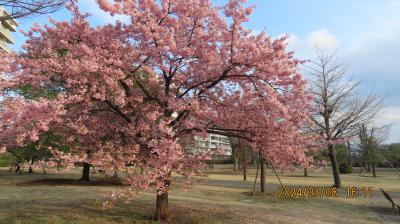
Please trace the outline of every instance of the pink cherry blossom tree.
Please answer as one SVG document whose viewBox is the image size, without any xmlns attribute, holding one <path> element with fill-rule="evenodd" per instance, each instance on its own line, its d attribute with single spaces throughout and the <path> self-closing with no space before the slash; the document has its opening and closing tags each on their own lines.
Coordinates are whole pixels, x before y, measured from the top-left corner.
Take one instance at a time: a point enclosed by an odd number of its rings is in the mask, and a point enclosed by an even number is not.
<svg viewBox="0 0 400 224">
<path fill-rule="evenodd" d="M 277 167 L 286 168 L 296 164 L 308 164 L 310 159 L 305 155 L 313 138 L 300 130 L 309 124 L 310 97 L 305 90 L 305 82 L 297 67 L 300 62 L 293 58 L 293 53 L 286 51 L 286 37 L 274 39 L 263 33 L 255 35 L 243 26 L 254 8 L 244 6 L 245 0 L 231 0 L 223 7 L 215 6 L 210 1 L 198 0 L 120 0 L 116 1 L 98 0 L 99 7 L 113 15 L 120 14 L 130 17 L 130 23 L 124 24 L 120 23 L 91 27 L 84 14 L 80 13 L 74 1 L 68 6 L 74 16 L 70 22 L 52 21 L 53 26 L 34 27 L 27 34 L 28 40 L 23 47 L 24 51 L 10 60 L 11 66 L 5 66 L 2 72 L 13 78 L 7 81 L 7 86 L 16 86 L 28 83 L 35 87 L 60 88 L 60 93 L 51 105 L 60 106 L 64 113 L 47 113 L 45 118 L 38 114 L 30 119 L 41 122 L 51 122 L 62 127 L 75 152 L 88 155 L 83 157 L 86 162 L 111 169 L 121 168 L 129 164 L 135 169 L 125 181 L 137 189 L 154 189 L 157 193 L 156 218 L 168 222 L 170 218 L 168 195 L 172 172 L 183 175 L 185 186 L 190 184 L 193 176 L 202 175 L 200 171 L 204 160 L 209 159 L 209 152 L 197 154 L 189 150 L 194 135 L 203 135 L 208 132 L 245 139 L 257 153 Z M 35 121 L 31 134 L 41 130 Z M 19 126 L 27 125 L 24 120 L 17 120 Z M 18 133 L 19 138 L 24 138 L 27 133 Z M 6 123 L 17 121 L 1 120 Z"/>
</svg>

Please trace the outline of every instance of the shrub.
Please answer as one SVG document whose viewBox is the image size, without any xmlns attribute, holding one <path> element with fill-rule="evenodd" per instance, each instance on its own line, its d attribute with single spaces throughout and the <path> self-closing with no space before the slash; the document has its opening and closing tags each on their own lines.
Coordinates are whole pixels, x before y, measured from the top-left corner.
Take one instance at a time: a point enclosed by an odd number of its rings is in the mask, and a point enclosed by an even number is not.
<svg viewBox="0 0 400 224">
<path fill-rule="evenodd" d="M 8 153 L 3 153 L 5 154 L 0 154 L 0 167 L 6 167 L 11 166 L 12 159 L 12 155 Z"/>
<path fill-rule="evenodd" d="M 344 174 L 348 174 L 352 173 L 352 168 L 350 164 L 346 163 L 341 163 L 339 166 L 339 173 Z"/>
</svg>

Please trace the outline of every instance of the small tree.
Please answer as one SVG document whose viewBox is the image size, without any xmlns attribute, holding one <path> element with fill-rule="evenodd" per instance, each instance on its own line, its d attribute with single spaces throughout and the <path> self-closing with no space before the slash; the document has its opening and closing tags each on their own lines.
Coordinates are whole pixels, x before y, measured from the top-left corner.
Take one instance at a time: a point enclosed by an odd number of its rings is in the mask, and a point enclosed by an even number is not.
<svg viewBox="0 0 400 224">
<path fill-rule="evenodd" d="M 373 127 L 369 128 L 364 124 L 359 127 L 359 136 L 358 134 L 359 140 L 358 147 L 360 151 L 361 159 L 361 163 L 367 165 L 368 169 L 371 168 L 373 173 L 373 177 L 376 177 L 376 167 L 379 163 L 384 162 L 384 154 L 382 153 L 382 149 L 380 145 L 384 139 L 381 134 L 385 132 L 386 127 L 380 128 Z"/>
<path fill-rule="evenodd" d="M 29 173 L 33 173 L 33 168 L 36 162 L 40 163 L 44 163 L 49 161 L 53 159 L 54 155 L 50 149 L 55 150 L 62 152 L 69 152 L 69 147 L 65 144 L 65 140 L 62 136 L 55 134 L 57 132 L 51 131 L 41 133 L 37 141 L 30 141 L 20 146 L 11 147 L 7 150 L 13 157 L 14 162 L 13 167 L 17 170 L 14 170 L 20 174 L 24 165 L 29 167 Z M 46 167 L 40 167 L 44 169 Z"/>
<path fill-rule="evenodd" d="M 250 158 L 253 156 L 254 152 L 251 148 L 251 146 L 244 140 L 242 140 L 241 160 L 243 171 L 243 180 L 246 181 L 247 181 L 247 169 L 250 164 Z"/>
<path fill-rule="evenodd" d="M 398 143 L 392 143 L 394 144 L 385 145 L 382 147 L 382 151 L 385 161 L 390 164 L 391 167 L 394 167 L 398 169 L 400 168 L 400 144 Z"/>
<path fill-rule="evenodd" d="M 253 155 L 250 144 L 244 139 L 243 139 L 236 137 L 229 137 L 229 141 L 232 149 L 232 153 L 231 156 L 233 163 L 234 167 L 234 171 L 238 171 L 240 165 L 243 171 L 243 178 L 245 182 L 247 179 L 247 168 L 250 163 L 250 159 Z"/>
<path fill-rule="evenodd" d="M 238 137 L 228 137 L 230 144 L 230 145 L 232 149 L 231 157 L 233 164 L 233 170 L 236 171 L 237 171 L 239 167 L 240 147 L 240 142 Z"/>
</svg>

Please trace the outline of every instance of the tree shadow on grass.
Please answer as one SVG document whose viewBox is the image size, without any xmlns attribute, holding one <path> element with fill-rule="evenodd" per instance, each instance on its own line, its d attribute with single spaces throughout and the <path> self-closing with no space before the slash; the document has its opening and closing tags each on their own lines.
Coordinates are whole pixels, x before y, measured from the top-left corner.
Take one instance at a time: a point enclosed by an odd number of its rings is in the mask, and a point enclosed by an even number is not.
<svg viewBox="0 0 400 224">
<path fill-rule="evenodd" d="M 399 211 L 398 209 L 394 209 L 389 205 L 387 206 L 366 207 L 364 208 L 370 212 L 372 212 L 371 211 L 378 214 L 383 217 L 387 220 L 389 220 L 394 223 L 400 223 L 400 216 Z"/>
<path fill-rule="evenodd" d="M 140 224 L 145 223 L 152 224 L 158 222 L 153 222 L 154 218 L 155 202 L 150 200 L 134 200 L 131 204 L 116 203 L 114 207 L 107 209 L 102 209 L 101 204 L 89 199 L 77 198 L 72 200 L 62 201 L 37 201 L 28 205 L 24 203 L 18 206 L 18 212 L 12 212 L 9 209 L 0 219 L 0 224 L 3 223 L 2 220 L 15 221 L 15 223 L 39 223 L 43 224 L 58 223 L 95 223 L 103 224 L 130 223 Z M 201 223 L 213 223 L 214 220 L 219 220 L 232 219 L 232 216 L 227 213 L 224 208 L 205 207 L 197 208 L 198 204 L 186 204 L 182 205 L 180 201 L 171 201 L 171 205 L 172 219 L 174 224 Z M 11 203 L 19 203 L 15 201 Z"/>
<path fill-rule="evenodd" d="M 112 178 L 98 179 L 94 179 L 90 181 L 81 181 L 76 179 L 58 178 L 47 178 L 45 179 L 44 179 L 31 180 L 20 183 L 15 184 L 17 185 L 22 186 L 39 186 L 43 185 L 50 186 L 126 186 L 122 181 L 120 178 Z"/>
<path fill-rule="evenodd" d="M 153 217 L 152 210 L 154 206 L 148 202 L 140 202 L 140 204 L 126 205 L 119 206 L 119 205 L 109 209 L 102 209 L 101 204 L 95 203 L 91 200 L 81 201 L 83 200 L 78 200 L 74 201 L 71 201 L 67 203 L 57 202 L 51 202 L 53 203 L 39 201 L 29 206 L 21 206 L 18 210 L 18 212 L 8 212 L 3 215 L 0 220 L 0 224 L 2 220 L 15 221 L 15 223 L 39 223 L 44 224 L 57 223 L 89 223 L 87 222 L 94 223 L 93 220 L 100 224 L 121 223 L 152 223 Z"/>
<path fill-rule="evenodd" d="M 318 176 L 310 175 L 306 177 L 303 175 L 283 175 L 280 177 L 292 177 L 297 178 L 312 179 L 323 179 L 327 177 L 322 176 Z"/>
</svg>

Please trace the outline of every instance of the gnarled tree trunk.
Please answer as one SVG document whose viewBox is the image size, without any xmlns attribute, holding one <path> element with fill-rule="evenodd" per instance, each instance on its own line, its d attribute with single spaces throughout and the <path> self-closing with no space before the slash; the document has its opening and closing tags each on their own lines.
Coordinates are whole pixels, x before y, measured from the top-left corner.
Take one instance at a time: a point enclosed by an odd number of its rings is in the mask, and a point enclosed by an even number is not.
<svg viewBox="0 0 400 224">
<path fill-rule="evenodd" d="M 164 224 L 164 223 L 167 224 L 171 223 L 171 212 L 168 203 L 168 189 L 170 184 L 170 180 L 167 180 L 166 182 L 167 190 L 164 192 L 157 192 L 156 203 L 156 209 L 155 220 L 159 221 Z"/>
</svg>

